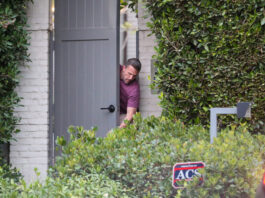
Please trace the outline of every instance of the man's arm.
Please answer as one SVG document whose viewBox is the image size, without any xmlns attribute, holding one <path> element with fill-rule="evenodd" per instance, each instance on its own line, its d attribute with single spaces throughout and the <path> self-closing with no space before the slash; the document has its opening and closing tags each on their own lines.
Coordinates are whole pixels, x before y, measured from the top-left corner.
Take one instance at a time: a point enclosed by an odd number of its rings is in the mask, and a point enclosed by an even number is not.
<svg viewBox="0 0 265 198">
<path fill-rule="evenodd" d="M 132 121 L 134 113 L 135 115 L 137 111 L 137 108 L 131 107 L 127 107 L 127 112 L 126 116 L 120 125 L 119 129 L 120 128 L 124 128 L 126 125 L 124 122 L 124 120 L 128 120 L 130 123 Z"/>
</svg>

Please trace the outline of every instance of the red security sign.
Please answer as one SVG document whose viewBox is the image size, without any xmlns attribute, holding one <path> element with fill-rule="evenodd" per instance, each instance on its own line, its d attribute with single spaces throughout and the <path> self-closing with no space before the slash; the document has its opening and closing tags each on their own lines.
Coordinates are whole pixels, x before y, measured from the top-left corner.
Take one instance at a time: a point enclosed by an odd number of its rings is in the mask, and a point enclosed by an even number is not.
<svg viewBox="0 0 265 198">
<path fill-rule="evenodd" d="M 177 189 L 181 188 L 185 188 L 179 184 L 179 181 L 188 181 L 192 180 L 193 177 L 199 177 L 200 183 L 200 185 L 203 181 L 203 177 L 199 171 L 197 170 L 205 167 L 205 164 L 202 162 L 189 162 L 185 163 L 176 163 L 173 168 L 173 176 L 172 183 L 173 187 Z"/>
</svg>

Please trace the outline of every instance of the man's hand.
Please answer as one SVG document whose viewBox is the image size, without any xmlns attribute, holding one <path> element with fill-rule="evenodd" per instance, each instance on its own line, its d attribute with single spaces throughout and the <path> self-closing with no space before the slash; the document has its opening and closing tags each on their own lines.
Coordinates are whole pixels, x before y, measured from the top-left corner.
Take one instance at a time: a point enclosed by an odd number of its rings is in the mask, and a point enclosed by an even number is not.
<svg viewBox="0 0 265 198">
<path fill-rule="evenodd" d="M 126 123 L 125 125 L 124 121 L 120 124 L 119 128 L 125 128 L 126 127 Z"/>
<path fill-rule="evenodd" d="M 119 128 L 123 128 L 127 126 L 126 125 L 124 121 L 125 120 L 129 121 L 130 123 L 132 121 L 134 113 L 135 115 L 137 111 L 137 109 L 133 107 L 127 107 L 127 112 L 126 116 L 123 121 L 120 125 Z"/>
</svg>

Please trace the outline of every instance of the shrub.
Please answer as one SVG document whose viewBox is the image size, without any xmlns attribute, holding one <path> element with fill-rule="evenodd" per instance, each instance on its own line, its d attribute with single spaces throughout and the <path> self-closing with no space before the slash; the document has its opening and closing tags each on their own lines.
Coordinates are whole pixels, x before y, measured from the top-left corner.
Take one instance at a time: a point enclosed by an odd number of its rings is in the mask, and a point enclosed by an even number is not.
<svg viewBox="0 0 265 198">
<path fill-rule="evenodd" d="M 72 175 L 68 177 L 58 177 L 56 178 L 48 177 L 44 183 L 38 180 L 28 185 L 21 179 L 20 184 L 16 183 L 9 179 L 1 180 L 0 178 L 0 185 L 4 187 L 0 197 L 23 197 L 27 198 L 46 197 L 80 197 L 93 197 L 97 198 L 108 197 L 127 197 L 122 191 L 121 185 L 117 182 L 114 181 L 103 175 L 95 174 L 89 174 L 84 175 Z"/>
<path fill-rule="evenodd" d="M 209 132 L 200 126 L 186 127 L 181 121 L 173 122 L 164 117 L 159 118 L 151 117 L 144 119 L 137 115 L 134 119 L 134 124 L 128 126 L 124 129 L 115 129 L 104 138 L 96 138 L 94 129 L 86 130 L 82 127 L 69 127 L 70 140 L 67 144 L 63 138 L 58 138 L 57 143 L 61 145 L 62 155 L 56 159 L 56 165 L 50 170 L 48 179 L 42 183 L 38 181 L 27 186 L 22 180 L 19 184 L 6 180 L 0 180 L 0 186 L 3 186 L 1 196 L 6 197 L 95 197 L 210 197 L 253 197 L 256 187 L 259 183 L 263 165 L 262 156 L 265 150 L 264 144 L 265 136 L 261 135 L 251 136 L 243 126 L 236 128 L 226 129 L 222 131 L 212 144 L 209 143 Z M 185 190 L 177 190 L 172 187 L 172 167 L 176 162 L 205 161 L 205 183 L 201 186 L 197 186 L 195 182 L 188 183 Z"/>
<path fill-rule="evenodd" d="M 14 108 L 19 104 L 20 98 L 16 93 L 15 89 L 18 84 L 18 80 L 19 68 L 24 62 L 29 60 L 27 52 L 28 46 L 28 33 L 25 29 L 26 25 L 26 3 L 29 0 L 6 0 L 0 2 L 0 68 L 0 144 L 7 143 L 12 137 L 12 133 L 19 131 L 14 127 L 18 122 L 19 118 L 14 115 Z"/>
<path fill-rule="evenodd" d="M 1 158 L 0 159 L 0 195 L 2 195 L 1 197 L 5 197 L 3 195 L 4 195 L 8 194 L 5 192 L 9 191 L 13 191 L 16 184 L 17 183 L 22 179 L 22 176 L 20 172 L 15 168 L 11 168 L 11 166 L 6 163 L 6 161 Z"/>
<path fill-rule="evenodd" d="M 161 100 L 164 115 L 168 115 L 173 119 L 181 119 L 187 124 L 197 124 L 201 123 L 206 127 L 209 123 L 209 109 L 213 107 L 225 107 L 234 106 L 240 101 L 249 101 L 254 103 L 252 107 L 252 119 L 247 121 L 253 127 L 252 131 L 265 133 L 265 99 L 264 95 L 265 91 L 265 58 L 264 54 L 265 48 L 265 14 L 264 10 L 265 4 L 264 0 L 250 1 L 239 0 L 235 1 L 221 0 L 217 1 L 203 0 L 192 1 L 186 0 L 146 0 L 146 6 L 151 16 L 151 21 L 148 25 L 157 38 L 156 55 L 155 55 L 157 71 L 155 86 L 162 91 Z M 234 119 L 223 119 L 221 126 L 225 126 Z"/>
<path fill-rule="evenodd" d="M 57 162 L 55 169 L 57 175 L 65 175 L 78 174 L 83 171 L 89 174 L 94 171 L 122 184 L 126 190 L 126 194 L 130 197 L 173 197 L 179 193 L 183 197 L 220 197 L 253 197 L 254 193 L 262 172 L 262 155 L 265 150 L 264 143 L 265 137 L 261 135 L 252 137 L 243 126 L 235 129 L 225 129 L 215 140 L 214 144 L 209 144 L 209 132 L 199 126 L 185 127 L 179 120 L 175 123 L 164 117 L 159 118 L 151 117 L 144 120 L 141 117 L 137 116 L 134 124 L 124 129 L 116 129 L 105 138 L 95 138 L 95 130 L 85 130 L 81 127 L 70 127 L 71 140 L 68 144 L 63 146 L 63 155 Z M 178 162 L 187 162 L 190 161 L 202 161 L 206 163 L 205 173 L 206 177 L 205 184 L 201 187 L 195 187 L 192 183 L 187 185 L 187 189 L 180 191 L 173 189 L 171 183 L 173 165 Z"/>
<path fill-rule="evenodd" d="M 16 182 L 18 182 L 22 177 L 21 173 L 15 168 L 11 168 L 11 166 L 6 163 L 6 161 L 1 158 L 0 159 L 0 177 L 3 178 L 7 178 L 12 179 Z"/>
</svg>

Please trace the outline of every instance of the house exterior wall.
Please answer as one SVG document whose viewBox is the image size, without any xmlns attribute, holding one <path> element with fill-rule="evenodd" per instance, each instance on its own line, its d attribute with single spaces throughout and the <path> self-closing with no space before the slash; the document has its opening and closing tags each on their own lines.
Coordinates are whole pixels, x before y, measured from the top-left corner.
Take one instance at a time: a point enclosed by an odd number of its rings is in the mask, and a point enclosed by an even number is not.
<svg viewBox="0 0 265 198">
<path fill-rule="evenodd" d="M 29 3 L 28 14 L 28 22 L 30 26 L 28 30 L 30 33 L 30 45 L 29 50 L 31 62 L 27 63 L 28 67 L 22 66 L 20 67 L 21 73 L 20 84 L 17 89 L 19 96 L 23 97 L 21 103 L 23 106 L 16 109 L 16 113 L 21 119 L 20 123 L 17 128 L 18 128 L 22 131 L 14 136 L 17 141 L 11 142 L 10 151 L 10 161 L 13 166 L 18 168 L 24 176 L 25 180 L 29 182 L 35 179 L 36 175 L 33 168 L 37 168 L 40 173 L 39 179 L 45 178 L 47 174 L 48 164 L 48 103 L 49 99 L 48 95 L 49 79 L 48 73 L 49 63 L 48 65 L 49 55 L 48 47 L 49 39 L 49 34 L 48 30 L 49 26 L 49 0 L 34 0 L 34 3 Z"/>
<path fill-rule="evenodd" d="M 138 21 L 136 15 L 137 14 L 129 9 L 128 9 L 123 13 L 122 11 L 120 14 L 120 64 L 124 64 L 126 63 L 125 58 L 126 56 L 126 60 L 131 59 L 129 58 L 134 58 L 137 56 L 136 53 L 136 32 L 138 28 Z M 129 29 L 125 29 L 123 28 L 124 20 L 124 16 L 126 13 L 126 22 L 127 22 L 132 25 L 131 26 Z M 124 45 L 125 41 L 123 40 L 126 40 L 126 46 L 124 50 Z M 125 34 L 124 34 L 126 31 L 126 37 Z"/>
<path fill-rule="evenodd" d="M 157 94 L 152 94 L 149 86 L 151 81 L 149 79 L 148 81 L 148 76 L 151 76 L 151 59 L 155 52 L 154 51 L 154 46 L 156 45 L 154 36 L 147 36 L 152 32 L 147 28 L 146 24 L 149 20 L 150 19 L 143 17 L 147 15 L 147 13 L 144 8 L 142 4 L 139 4 L 138 9 L 138 19 L 139 41 L 139 58 L 142 64 L 142 69 L 139 75 L 140 89 L 140 111 L 143 117 L 146 117 L 151 115 L 158 116 L 160 115 L 162 110 L 160 106 L 158 105 L 159 101 L 158 96 Z"/>
<path fill-rule="evenodd" d="M 128 9 L 127 14 L 127 18 L 128 22 L 132 25 L 132 30 L 128 32 L 128 36 L 127 51 L 127 59 L 134 58 L 136 57 L 136 31 L 138 28 L 138 23 L 136 15 L 136 13 L 131 11 L 132 10 Z"/>
<path fill-rule="evenodd" d="M 40 173 L 39 179 L 43 179 L 47 176 L 48 164 L 49 139 L 48 135 L 49 127 L 49 45 L 49 20 L 50 0 L 34 0 L 33 4 L 30 3 L 28 9 L 28 22 L 30 26 L 28 30 L 31 38 L 29 50 L 31 62 L 27 63 L 28 67 L 21 66 L 21 75 L 20 84 L 17 89 L 19 96 L 23 97 L 21 104 L 24 106 L 16 108 L 16 114 L 22 119 L 17 127 L 22 131 L 14 136 L 17 141 L 11 142 L 10 149 L 10 161 L 12 165 L 20 170 L 27 182 L 31 182 L 37 178 L 34 168 L 37 168 Z M 138 19 L 139 41 L 139 58 L 142 63 L 142 69 L 139 76 L 141 90 L 140 107 L 141 114 L 145 117 L 151 115 L 159 116 L 161 113 L 161 109 L 158 105 L 159 100 L 157 95 L 151 93 L 149 86 L 150 82 L 147 77 L 151 75 L 151 60 L 154 53 L 155 38 L 147 36 L 150 32 L 146 26 L 146 20 L 144 18 L 145 13 L 141 5 L 139 8 Z M 130 49 L 136 43 L 134 39 L 130 39 Z M 128 55 L 134 57 L 134 51 L 130 51 Z"/>
</svg>

